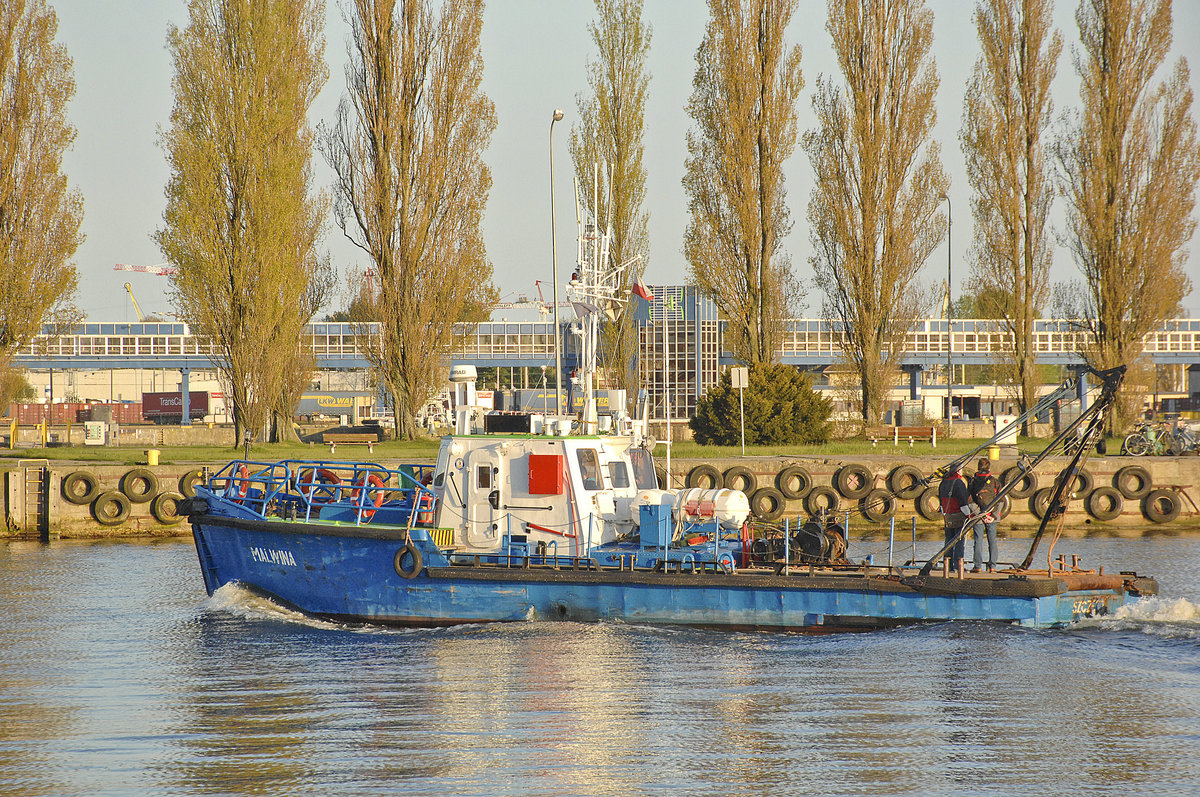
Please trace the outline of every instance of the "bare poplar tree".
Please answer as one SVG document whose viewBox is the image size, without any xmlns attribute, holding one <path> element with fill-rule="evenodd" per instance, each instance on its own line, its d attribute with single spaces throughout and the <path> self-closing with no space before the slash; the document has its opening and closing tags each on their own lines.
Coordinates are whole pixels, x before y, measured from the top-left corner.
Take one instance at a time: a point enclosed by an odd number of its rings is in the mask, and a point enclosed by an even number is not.
<svg viewBox="0 0 1200 797">
<path fill-rule="evenodd" d="M 1073 56 L 1080 79 L 1081 109 L 1074 114 L 1056 148 L 1062 189 L 1068 200 L 1066 240 L 1086 282 L 1086 322 L 1093 342 L 1084 356 L 1099 369 L 1133 363 L 1142 353 L 1144 336 L 1176 311 L 1191 287 L 1186 270 L 1188 243 L 1195 227 L 1195 190 L 1200 174 L 1200 157 L 1187 62 L 1181 58 L 1163 82 L 1153 83 L 1170 50 L 1172 31 L 1170 0 L 1083 0 L 1076 13 L 1082 48 Z M 1119 429 L 1132 409 L 1126 400 L 1114 425 Z"/>
<path fill-rule="evenodd" d="M 825 293 L 824 313 L 843 334 L 843 353 L 861 382 L 862 413 L 867 424 L 877 423 L 903 351 L 904 339 L 923 309 L 924 298 L 917 281 L 921 267 L 943 238 L 945 226 L 937 209 L 949 184 L 941 168 L 938 143 L 930 139 L 936 118 L 935 97 L 939 82 L 932 56 L 932 14 L 921 0 L 829 0 L 827 25 L 844 79 L 841 84 L 821 75 L 813 103 L 819 126 L 805 134 L 804 145 L 816 173 L 816 186 L 807 209 L 815 251 L 812 261 L 818 284 Z"/>
<path fill-rule="evenodd" d="M 577 96 L 580 124 L 572 127 L 570 146 L 585 205 L 601 225 L 612 230 L 610 253 L 613 263 L 630 266 L 621 274 L 620 292 L 627 296 L 634 280 L 643 273 L 648 262 L 648 214 L 643 210 L 646 194 L 646 175 L 643 140 L 644 114 L 649 78 L 645 64 L 652 36 L 651 27 L 642 20 L 642 0 L 595 0 L 598 19 L 588 27 L 597 51 L 597 60 L 588 62 L 587 71 L 592 97 Z M 636 388 L 636 331 L 628 303 L 604 329 L 601 359 L 631 396 Z M 598 195 L 599 207 L 592 206 Z M 599 181 L 595 176 L 599 165 Z"/>
<path fill-rule="evenodd" d="M 233 402 L 237 442 L 243 429 L 263 429 L 280 406 L 288 375 L 303 351 L 299 343 L 313 310 L 303 299 L 313 280 L 328 265 L 316 253 L 327 202 L 312 191 L 311 165 L 314 137 L 305 116 L 328 74 L 323 62 L 323 4 L 316 0 L 190 0 L 188 27 L 169 31 L 168 46 L 173 55 L 175 103 L 163 142 L 171 169 L 164 222 L 155 239 L 177 272 L 173 279 L 173 298 L 185 321 L 216 344 L 218 368 Z"/>
<path fill-rule="evenodd" d="M 0 0 L 0 235 L 0 386 L 22 385 L 24 381 L 8 372 L 14 355 L 37 335 L 44 321 L 74 321 L 75 313 L 72 303 L 77 283 L 77 271 L 71 260 L 82 240 L 80 229 L 83 213 L 81 196 L 68 188 L 66 176 L 61 171 L 63 153 L 71 146 L 76 132 L 67 120 L 67 106 L 75 88 L 72 63 L 64 45 L 56 43 L 57 17 L 43 0 Z M 11 389 L 0 389 L 0 406 L 8 406 Z"/>
<path fill-rule="evenodd" d="M 495 303 L 491 263 L 487 259 L 480 226 L 492 178 L 482 158 L 496 124 L 493 105 L 481 89 L 483 65 L 480 48 L 483 0 L 445 0 L 436 12 L 429 0 L 355 0 L 350 16 L 352 34 L 346 71 L 348 94 L 340 103 L 335 126 L 323 132 L 322 149 L 335 174 L 336 217 L 346 237 L 371 258 L 380 290 L 373 309 L 380 327 L 377 336 L 361 335 L 366 355 L 394 396 L 396 434 L 410 440 L 416 434 L 415 414 L 444 381 L 451 353 L 456 345 L 455 322 L 479 317 L 481 308 Z"/>
<path fill-rule="evenodd" d="M 1062 46 L 1061 37 L 1052 26 L 1053 0 L 980 0 L 974 14 L 981 50 L 964 98 L 964 125 L 961 138 L 973 194 L 974 240 L 971 285 L 979 297 L 983 317 L 1001 319 L 1011 342 L 998 364 L 1017 386 L 1016 399 L 1022 414 L 1035 402 L 1039 382 L 1033 345 L 1033 325 L 1048 299 L 1051 252 L 1047 217 L 1054 194 L 1053 175 L 1046 158 L 1046 136 L 1053 109 L 1050 92 Z"/>
<path fill-rule="evenodd" d="M 687 133 L 688 151 L 684 186 L 689 198 L 690 218 L 683 245 L 691 279 L 704 294 L 712 298 L 727 321 L 725 340 L 738 359 L 753 365 L 774 362 L 781 345 L 785 321 L 799 301 L 800 291 L 781 243 L 793 225 L 786 202 L 783 165 L 795 150 L 798 136 L 797 103 L 803 84 L 800 47 L 787 45 L 783 35 L 797 7 L 797 0 L 709 0 L 709 22 L 696 56 L 697 68 L 687 109 L 696 126 Z"/>
</svg>

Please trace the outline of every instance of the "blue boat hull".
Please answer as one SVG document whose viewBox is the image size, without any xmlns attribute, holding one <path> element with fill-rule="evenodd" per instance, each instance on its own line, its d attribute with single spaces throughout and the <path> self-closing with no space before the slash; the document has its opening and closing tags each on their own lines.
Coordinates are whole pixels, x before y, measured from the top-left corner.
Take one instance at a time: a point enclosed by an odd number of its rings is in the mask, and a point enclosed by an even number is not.
<svg viewBox="0 0 1200 797">
<path fill-rule="evenodd" d="M 976 581 L 933 577 L 918 585 L 890 576 L 854 573 L 828 574 L 757 572 L 669 572 L 607 568 L 588 569 L 451 565 L 430 542 L 419 540 L 424 567 L 413 568 L 411 560 L 399 561 L 407 548 L 404 529 L 208 516 L 192 518 L 195 539 L 208 593 L 234 582 L 312 616 L 351 622 L 428 626 L 535 619 L 601 620 L 746 629 L 824 631 L 879 628 L 949 620 L 989 620 L 1039 627 L 1064 625 L 1084 617 L 1107 614 L 1135 597 L 1120 589 L 1061 590 L 1052 580 Z"/>
</svg>

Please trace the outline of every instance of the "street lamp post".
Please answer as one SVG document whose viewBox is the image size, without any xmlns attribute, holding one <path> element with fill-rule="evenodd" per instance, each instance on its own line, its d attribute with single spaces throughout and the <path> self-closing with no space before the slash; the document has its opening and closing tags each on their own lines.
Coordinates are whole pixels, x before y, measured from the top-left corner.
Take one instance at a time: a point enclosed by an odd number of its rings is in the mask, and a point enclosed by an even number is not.
<svg viewBox="0 0 1200 797">
<path fill-rule="evenodd" d="M 947 202 L 947 219 L 948 223 L 947 238 L 947 305 L 946 309 L 947 325 L 947 437 L 949 437 L 952 425 L 953 409 L 952 390 L 953 376 L 952 353 L 952 323 L 953 319 L 952 300 L 952 205 L 948 194 L 941 197 Z"/>
<path fill-rule="evenodd" d="M 556 237 L 556 217 L 554 203 L 554 171 L 553 148 L 553 133 L 554 123 L 563 119 L 564 113 L 562 109 L 555 109 L 552 116 L 549 139 L 551 207 L 552 227 L 552 259 L 553 313 L 556 380 L 555 386 L 556 402 L 556 415 L 563 416 L 563 409 L 561 393 L 562 371 L 558 299 L 557 256 Z"/>
</svg>

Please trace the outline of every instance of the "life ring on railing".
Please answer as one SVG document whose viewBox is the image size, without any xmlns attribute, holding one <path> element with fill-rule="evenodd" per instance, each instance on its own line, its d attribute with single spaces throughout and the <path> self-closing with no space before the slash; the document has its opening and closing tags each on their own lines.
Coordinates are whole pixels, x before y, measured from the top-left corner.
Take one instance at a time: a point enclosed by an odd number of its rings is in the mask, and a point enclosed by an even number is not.
<svg viewBox="0 0 1200 797">
<path fill-rule="evenodd" d="M 322 494 L 323 503 L 337 500 L 337 487 L 342 484 L 342 479 L 334 472 L 324 467 L 315 472 L 311 469 L 301 470 L 294 478 L 295 487 L 307 502 L 312 503 L 318 496 L 318 489 Z"/>
<path fill-rule="evenodd" d="M 370 473 L 356 485 L 351 497 L 352 501 L 357 505 L 364 490 L 369 500 L 372 487 L 375 491 L 375 496 L 373 500 L 374 508 L 366 508 L 362 510 L 362 517 L 365 522 L 371 520 L 384 500 L 385 493 L 383 480 L 376 473 Z"/>
<path fill-rule="evenodd" d="M 249 486 L 249 472 L 247 464 L 243 463 L 238 467 L 236 477 L 230 478 L 225 490 L 225 497 L 241 502 L 247 497 Z"/>
</svg>

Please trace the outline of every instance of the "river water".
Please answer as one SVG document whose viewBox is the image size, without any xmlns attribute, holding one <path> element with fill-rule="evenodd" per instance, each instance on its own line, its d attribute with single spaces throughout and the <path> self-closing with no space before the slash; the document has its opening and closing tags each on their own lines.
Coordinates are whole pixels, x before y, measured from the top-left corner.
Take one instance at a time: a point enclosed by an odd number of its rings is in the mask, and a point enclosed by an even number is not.
<svg viewBox="0 0 1200 797">
<path fill-rule="evenodd" d="M 511 795 L 748 794 L 1197 794 L 1200 786 L 1200 538 L 1161 538 L 1138 540 L 1086 539 L 1061 542 L 1058 550 L 1083 554 L 1086 565 L 1138 570 L 1159 577 L 1164 595 L 1128 616 L 1048 632 L 978 623 L 953 623 L 874 633 L 821 636 L 727 633 L 623 625 L 540 622 L 431 631 L 347 628 L 308 620 L 228 588 L 206 597 L 191 542 L 0 543 L 0 795 L 314 794 Z"/>
</svg>

